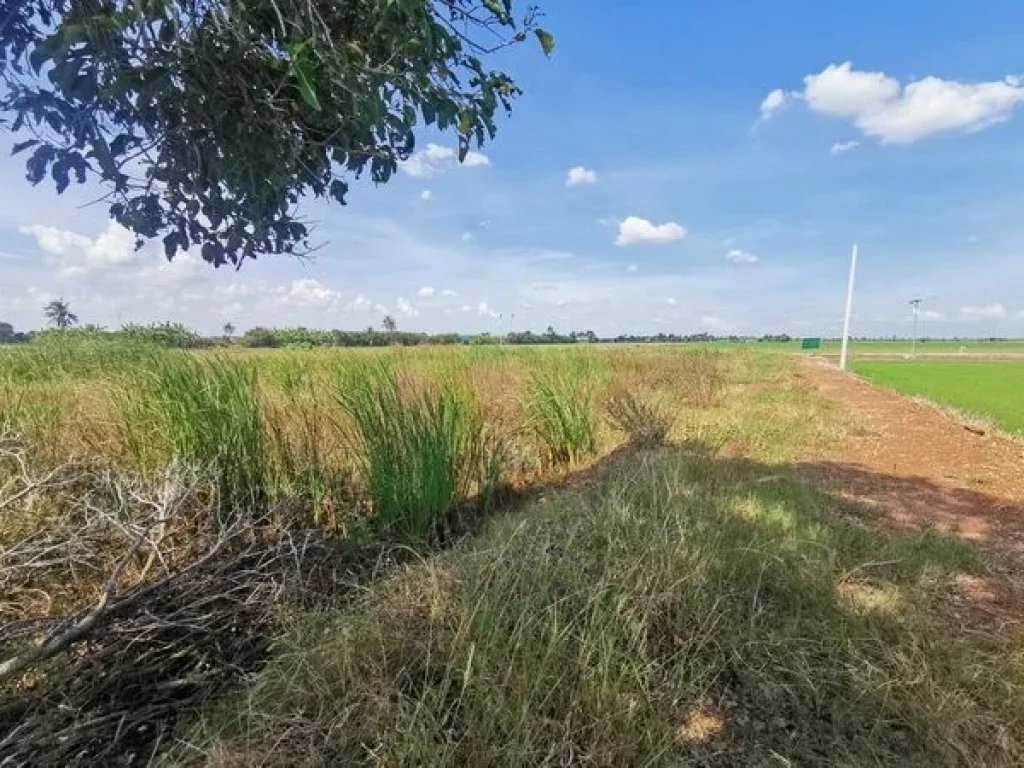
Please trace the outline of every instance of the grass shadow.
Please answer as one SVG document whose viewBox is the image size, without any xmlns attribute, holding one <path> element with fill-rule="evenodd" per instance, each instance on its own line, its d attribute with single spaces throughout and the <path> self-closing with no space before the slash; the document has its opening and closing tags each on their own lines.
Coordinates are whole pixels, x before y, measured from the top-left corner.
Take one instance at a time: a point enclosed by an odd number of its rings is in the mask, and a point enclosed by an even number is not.
<svg viewBox="0 0 1024 768">
<path fill-rule="evenodd" d="M 349 610 L 298 624 L 280 640 L 276 657 L 243 699 L 207 716 L 195 737 L 206 755 L 243 763 L 258 755 L 263 764 L 391 763 L 444 765 L 633 764 L 1016 764 L 1023 758 L 1020 655 L 949 623 L 939 606 L 956 578 L 985 570 L 973 545 L 932 527 L 911 531 L 880 528 L 875 510 L 808 480 L 807 467 L 721 457 L 705 445 L 694 443 L 646 451 L 626 448 L 565 483 L 532 487 L 445 553 L 401 566 L 366 590 Z"/>
</svg>

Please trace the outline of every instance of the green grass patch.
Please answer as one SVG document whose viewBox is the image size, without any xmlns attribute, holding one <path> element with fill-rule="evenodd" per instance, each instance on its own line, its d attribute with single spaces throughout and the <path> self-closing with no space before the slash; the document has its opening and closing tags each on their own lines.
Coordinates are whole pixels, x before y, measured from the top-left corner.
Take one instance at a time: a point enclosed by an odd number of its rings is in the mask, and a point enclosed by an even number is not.
<svg viewBox="0 0 1024 768">
<path fill-rule="evenodd" d="M 544 449 L 546 461 L 550 466 L 566 466 L 592 456 L 597 450 L 598 418 L 595 410 L 593 373 L 585 361 L 552 368 L 534 375 L 526 399 L 526 408 L 530 425 Z"/>
<path fill-rule="evenodd" d="M 895 389 L 905 394 L 925 397 L 938 403 L 956 408 L 972 415 L 992 420 L 1005 430 L 1024 434 L 1024 361 L 919 361 L 865 361 L 855 363 L 853 367 L 857 373 L 872 381 Z"/>
<path fill-rule="evenodd" d="M 217 481 L 218 511 L 225 521 L 234 514 L 258 514 L 265 499 L 264 478 L 265 443 L 254 371 L 233 361 L 215 357 L 196 357 L 180 352 L 167 352 L 151 356 L 123 394 L 125 441 L 135 455 L 137 464 L 154 472 L 162 471 L 161 464 L 169 454 L 170 460 L 210 470 Z"/>
<path fill-rule="evenodd" d="M 485 492 L 500 480 L 503 456 L 499 443 L 489 431 L 471 394 L 452 381 L 433 382 L 377 361 L 343 370 L 339 378 L 338 401 L 353 424 L 353 444 L 372 505 L 372 516 L 386 534 L 403 540 L 422 539 L 432 532 L 439 515 L 474 493 Z"/>
</svg>

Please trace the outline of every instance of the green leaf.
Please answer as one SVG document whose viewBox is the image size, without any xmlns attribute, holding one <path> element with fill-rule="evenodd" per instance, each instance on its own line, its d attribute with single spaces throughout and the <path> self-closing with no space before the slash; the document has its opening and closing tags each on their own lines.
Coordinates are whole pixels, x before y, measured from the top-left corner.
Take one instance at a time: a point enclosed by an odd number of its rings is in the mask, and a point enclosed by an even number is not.
<svg viewBox="0 0 1024 768">
<path fill-rule="evenodd" d="M 295 66 L 294 70 L 300 93 L 303 99 L 308 106 L 315 111 L 320 111 L 321 107 L 320 103 L 309 79 L 301 67 Z"/>
<path fill-rule="evenodd" d="M 503 3 L 498 0 L 484 0 L 484 5 L 504 24 L 508 18 L 508 13 L 507 13 Z"/>
<path fill-rule="evenodd" d="M 550 56 L 555 47 L 555 39 L 550 33 L 543 29 L 538 28 L 534 31 L 537 37 L 545 54 L 546 55 Z"/>
</svg>

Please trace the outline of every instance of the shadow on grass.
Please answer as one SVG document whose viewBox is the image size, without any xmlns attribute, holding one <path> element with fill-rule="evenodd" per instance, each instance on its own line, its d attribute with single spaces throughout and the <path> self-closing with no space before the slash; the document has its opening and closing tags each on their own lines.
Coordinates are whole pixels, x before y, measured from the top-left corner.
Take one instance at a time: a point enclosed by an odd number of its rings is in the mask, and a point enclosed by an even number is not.
<svg viewBox="0 0 1024 768">
<path fill-rule="evenodd" d="M 1006 700 L 1021 689 L 996 656 L 986 655 L 930 609 L 952 578 L 985 570 L 975 548 L 934 528 L 894 531 L 879 525 L 879 511 L 848 498 L 890 492 L 933 510 L 950 492 L 923 481 L 880 475 L 841 465 L 769 465 L 742 458 L 724 458 L 696 443 L 644 451 L 627 446 L 579 472 L 462 506 L 446 515 L 431 546 L 413 548 L 369 542 L 320 548 L 292 601 L 270 609 L 217 600 L 194 610 L 224 610 L 223 637 L 192 631 L 184 620 L 198 597 L 169 594 L 116 623 L 28 690 L 0 699 L 0 762 L 113 762 L 175 746 L 169 760 L 197 758 L 174 742 L 199 711 L 217 712 L 199 731 L 199 742 L 217 743 L 230 764 L 347 764 L 376 758 L 395 764 L 660 764 L 872 763 L 1011 764 L 1019 756 L 1019 727 Z M 180 663 L 187 644 L 208 648 L 195 671 Z M 963 494 L 958 502 L 973 510 L 996 504 L 979 494 Z M 133 622 L 158 627 L 148 640 L 132 632 Z M 239 618 L 257 631 L 239 635 Z M 843 486 L 835 492 L 807 479 Z"/>
<path fill-rule="evenodd" d="M 1013 765 L 1021 760 L 1021 671 L 1004 648 L 950 625 L 939 608 L 953 579 L 985 570 L 975 547 L 933 527 L 903 532 L 879 526 L 878 511 L 808 481 L 808 467 L 720 457 L 699 443 L 647 451 L 624 449 L 565 482 L 530 488 L 488 518 L 475 534 L 444 553 L 398 569 L 370 586 L 348 610 L 318 618 L 281 638 L 277 655 L 240 704 L 230 702 L 205 719 L 192 741 L 239 764 L 257 758 L 267 765 L 367 763 L 451 765 L 690 764 L 702 765 L 863 764 Z M 865 484 L 899 481 L 863 475 Z"/>
</svg>

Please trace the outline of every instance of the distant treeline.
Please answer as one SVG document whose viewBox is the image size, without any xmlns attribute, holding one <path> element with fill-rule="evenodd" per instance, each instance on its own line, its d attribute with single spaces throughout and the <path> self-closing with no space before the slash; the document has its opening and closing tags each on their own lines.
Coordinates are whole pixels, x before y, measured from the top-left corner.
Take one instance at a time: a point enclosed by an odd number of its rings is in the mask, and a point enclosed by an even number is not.
<svg viewBox="0 0 1024 768">
<path fill-rule="evenodd" d="M 543 334 L 526 331 L 508 333 L 502 337 L 488 333 L 469 335 L 451 333 L 439 334 L 378 330 L 371 328 L 359 331 L 254 327 L 237 336 L 204 336 L 180 323 L 166 322 L 148 325 L 129 324 L 117 331 L 91 325 L 63 330 L 50 329 L 17 334 L 9 323 L 0 323 L 0 343 L 44 342 L 50 340 L 126 340 L 144 342 L 166 347 L 188 349 L 230 345 L 255 348 L 370 347 L 436 345 L 523 345 L 609 343 L 629 343 L 788 342 L 793 340 L 787 335 L 767 335 L 759 338 L 734 336 L 718 337 L 705 333 L 693 334 L 621 335 L 604 339 L 591 330 L 561 333 L 549 326 Z"/>
<path fill-rule="evenodd" d="M 686 334 L 662 333 L 654 335 L 620 335 L 613 337 L 600 337 L 592 330 L 561 333 L 549 326 L 543 334 L 530 331 L 512 332 L 502 337 L 488 333 L 472 335 L 451 333 L 435 334 L 367 329 L 359 331 L 253 327 L 239 336 L 204 336 L 180 323 L 129 324 L 116 331 L 90 325 L 63 330 L 49 329 L 18 334 L 10 323 L 0 322 L 0 344 L 39 342 L 80 339 L 114 340 L 121 339 L 143 342 L 171 348 L 191 349 L 220 346 L 236 346 L 256 348 L 373 347 L 434 345 L 523 345 L 609 343 L 634 344 L 687 343 L 784 344 L 800 340 L 787 334 L 768 334 L 760 336 L 717 336 L 706 333 Z M 1004 342 L 1012 339 L 992 337 L 983 339 L 923 339 L 919 341 L 950 342 L 971 341 Z M 910 341 L 901 337 L 854 338 L 861 342 Z"/>
</svg>

